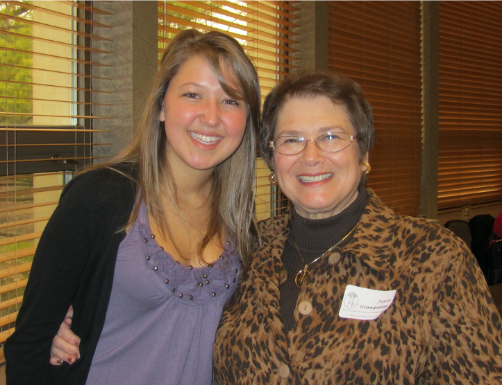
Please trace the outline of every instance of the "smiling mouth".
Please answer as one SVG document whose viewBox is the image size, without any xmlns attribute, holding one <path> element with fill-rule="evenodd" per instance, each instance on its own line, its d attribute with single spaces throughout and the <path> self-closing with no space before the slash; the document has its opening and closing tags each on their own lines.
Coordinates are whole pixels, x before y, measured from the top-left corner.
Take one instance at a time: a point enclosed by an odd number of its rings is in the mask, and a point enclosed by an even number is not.
<svg viewBox="0 0 502 385">
<path fill-rule="evenodd" d="M 323 181 L 323 180 L 331 178 L 333 175 L 333 173 L 328 173 L 326 174 L 319 175 L 313 176 L 298 176 L 298 178 L 301 182 L 306 183 L 310 183 Z"/>
<path fill-rule="evenodd" d="M 214 144 L 219 141 L 220 137 L 216 136 L 207 136 L 198 134 L 191 132 L 190 133 L 191 137 L 197 141 L 203 144 L 208 145 Z"/>
</svg>

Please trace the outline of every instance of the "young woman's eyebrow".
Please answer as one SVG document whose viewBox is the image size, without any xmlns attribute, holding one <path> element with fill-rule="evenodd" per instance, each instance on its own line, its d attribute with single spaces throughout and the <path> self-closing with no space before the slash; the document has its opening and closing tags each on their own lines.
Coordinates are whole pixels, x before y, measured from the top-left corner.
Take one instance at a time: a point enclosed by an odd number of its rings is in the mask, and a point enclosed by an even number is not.
<svg viewBox="0 0 502 385">
<path fill-rule="evenodd" d="M 206 86 L 204 84 L 195 82 L 185 82 L 187 83 L 180 84 L 178 87 L 178 89 L 181 89 L 187 87 L 194 87 L 200 89 L 206 88 Z"/>
</svg>

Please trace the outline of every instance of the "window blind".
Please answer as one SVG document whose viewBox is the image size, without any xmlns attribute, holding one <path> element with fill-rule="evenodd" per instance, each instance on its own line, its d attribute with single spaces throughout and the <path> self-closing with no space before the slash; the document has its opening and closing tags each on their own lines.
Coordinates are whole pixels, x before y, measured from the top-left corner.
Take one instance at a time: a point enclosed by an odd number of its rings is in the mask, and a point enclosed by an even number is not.
<svg viewBox="0 0 502 385">
<path fill-rule="evenodd" d="M 420 2 L 372 2 L 334 1 L 329 3 L 329 69 L 345 74 L 360 84 L 367 98 L 372 105 L 377 136 L 376 146 L 370 157 L 371 170 L 368 186 L 375 190 L 381 200 L 399 213 L 418 216 L 420 204 L 421 163 L 422 159 L 422 87 L 421 64 L 421 13 Z"/>
<path fill-rule="evenodd" d="M 439 2 L 440 33 L 439 38 L 439 143 L 438 210 L 443 210 L 470 205 L 478 205 L 502 201 L 502 40 L 502 2 Z"/>
<path fill-rule="evenodd" d="M 94 78 L 92 69 L 102 64 L 94 60 L 106 52 L 92 48 L 92 41 L 104 38 L 94 34 L 93 27 L 107 28 L 104 24 L 92 23 L 93 13 L 106 14 L 90 2 L 80 3 L 73 1 L 51 2 L 43 1 L 3 1 L 0 5 L 0 312 L 0 344 L 12 333 L 18 309 L 21 304 L 33 257 L 42 231 L 56 206 L 62 189 L 74 172 L 92 162 L 92 121 L 103 117 L 91 115 L 93 93 L 101 91 L 92 87 Z M 4 360 L 1 349 L 0 360 Z"/>
<path fill-rule="evenodd" d="M 276 83 L 280 79 L 296 68 L 289 60 L 296 51 L 293 47 L 297 17 L 293 12 L 297 10 L 289 2 L 275 1 L 183 1 L 179 2 L 159 1 L 159 57 L 174 36 L 181 30 L 193 28 L 204 32 L 215 30 L 221 31 L 237 39 L 256 66 L 260 82 L 262 96 L 263 100 Z M 279 209 L 287 204 L 287 200 L 281 195 L 276 186 L 271 185 L 267 178 L 270 171 L 261 159 L 257 159 L 256 192 L 256 211 L 259 220 L 277 214 Z"/>
</svg>

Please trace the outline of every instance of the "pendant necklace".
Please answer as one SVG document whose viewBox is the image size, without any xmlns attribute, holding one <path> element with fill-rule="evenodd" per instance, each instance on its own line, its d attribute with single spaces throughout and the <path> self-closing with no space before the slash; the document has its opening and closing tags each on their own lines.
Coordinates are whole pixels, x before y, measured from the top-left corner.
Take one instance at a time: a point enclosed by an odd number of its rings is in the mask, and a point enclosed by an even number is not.
<svg viewBox="0 0 502 385">
<path fill-rule="evenodd" d="M 294 240 L 294 244 L 300 258 L 304 265 L 304 268 L 298 272 L 295 278 L 295 283 L 298 287 L 302 287 L 303 284 L 308 277 L 309 273 L 308 267 L 321 259 L 335 248 L 342 242 L 350 235 L 355 231 L 359 224 L 359 221 L 352 230 L 349 231 L 342 239 L 332 246 L 320 256 L 311 262 L 310 263 L 306 263 L 301 254 L 297 245 L 296 237 L 292 228 L 292 231 Z"/>
</svg>

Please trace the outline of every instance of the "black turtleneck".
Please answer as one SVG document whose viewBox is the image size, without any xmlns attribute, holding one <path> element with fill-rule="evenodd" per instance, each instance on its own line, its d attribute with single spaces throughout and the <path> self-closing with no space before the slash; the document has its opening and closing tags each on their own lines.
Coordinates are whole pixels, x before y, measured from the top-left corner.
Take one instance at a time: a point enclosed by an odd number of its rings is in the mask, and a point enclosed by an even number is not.
<svg viewBox="0 0 502 385">
<path fill-rule="evenodd" d="M 297 214 L 296 210 L 292 207 L 292 227 L 287 239 L 282 256 L 282 261 L 288 274 L 287 281 L 280 286 L 280 303 L 281 313 L 286 333 L 295 327 L 294 310 L 301 289 L 295 283 L 295 278 L 298 272 L 304 268 L 304 264 L 301 259 L 295 246 L 295 240 L 302 257 L 307 264 L 313 261 L 346 236 L 357 224 L 367 203 L 368 197 L 364 187 L 360 187 L 356 200 L 340 213 L 329 218 L 314 220 L 305 218 Z M 340 246 L 350 240 L 346 238 Z M 316 264 L 309 266 L 310 271 Z M 306 281 L 303 285 L 308 285 L 310 281 Z"/>
</svg>

